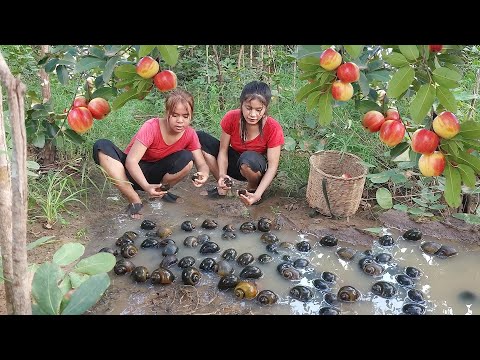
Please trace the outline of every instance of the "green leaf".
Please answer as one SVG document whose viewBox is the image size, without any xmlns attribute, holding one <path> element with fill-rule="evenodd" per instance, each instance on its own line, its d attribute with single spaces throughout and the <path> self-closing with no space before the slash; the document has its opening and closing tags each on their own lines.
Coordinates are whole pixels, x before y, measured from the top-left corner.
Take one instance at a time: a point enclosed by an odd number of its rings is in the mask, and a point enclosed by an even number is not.
<svg viewBox="0 0 480 360">
<path fill-rule="evenodd" d="M 123 45 L 105 45 L 105 55 L 108 56 L 113 56 L 115 55 L 122 49 Z"/>
<path fill-rule="evenodd" d="M 162 57 L 168 65 L 173 66 L 177 63 L 178 58 L 179 54 L 178 53 L 177 46 L 169 45 L 158 45 L 157 47 Z"/>
<path fill-rule="evenodd" d="M 49 314 L 43 311 L 41 307 L 37 304 L 36 303 L 32 303 L 32 315 L 49 315 Z"/>
<path fill-rule="evenodd" d="M 120 56 L 114 56 L 108 60 L 105 66 L 104 72 L 103 72 L 102 76 L 104 83 L 108 83 L 113 73 L 115 66 L 117 62 L 120 58 Z"/>
<path fill-rule="evenodd" d="M 35 161 L 29 160 L 27 160 L 26 163 L 27 168 L 31 170 L 39 170 L 40 168 L 40 164 Z"/>
<path fill-rule="evenodd" d="M 116 95 L 116 91 L 113 88 L 109 87 L 102 87 L 100 88 L 99 88 L 92 93 L 92 99 L 95 98 L 100 97 L 105 99 L 108 100 L 112 98 Z"/>
<path fill-rule="evenodd" d="M 68 70 L 66 66 L 64 65 L 60 65 L 56 67 L 56 73 L 60 83 L 63 85 L 67 85 L 69 78 Z"/>
<path fill-rule="evenodd" d="M 105 51 L 97 47 L 91 47 L 89 50 L 89 54 L 95 57 L 102 59 L 105 57 Z"/>
<path fill-rule="evenodd" d="M 45 64 L 44 68 L 47 73 L 53 72 L 53 71 L 57 65 L 59 61 L 59 59 L 57 58 L 52 58 Z"/>
<path fill-rule="evenodd" d="M 390 97 L 396 98 L 403 94 L 407 90 L 411 84 L 415 76 L 415 72 L 411 66 L 407 66 L 399 69 L 393 76 L 389 83 L 387 91 L 387 95 Z"/>
<path fill-rule="evenodd" d="M 392 207 L 395 209 L 400 211 L 407 212 L 408 210 L 408 206 L 401 204 L 396 204 Z"/>
<path fill-rule="evenodd" d="M 320 89 L 322 86 L 322 84 L 317 83 L 319 82 L 313 82 L 315 83 L 310 83 L 303 86 L 297 93 L 295 99 L 298 102 L 300 102 L 307 96 L 312 92 L 316 90 L 320 90 Z"/>
<path fill-rule="evenodd" d="M 139 50 L 138 57 L 141 58 L 142 58 L 146 56 L 150 55 L 150 54 L 155 47 L 156 49 L 156 45 L 141 45 Z"/>
<path fill-rule="evenodd" d="M 444 108 L 453 113 L 457 112 L 457 104 L 456 100 L 454 96 L 450 91 L 450 90 L 442 86 L 438 86 L 436 90 L 436 94 L 438 98 L 440 103 L 444 106 Z"/>
<path fill-rule="evenodd" d="M 444 194 L 446 202 L 449 206 L 454 208 L 460 206 L 461 202 L 461 177 L 459 171 L 447 162 L 443 174 L 445 178 L 445 189 Z"/>
<path fill-rule="evenodd" d="M 296 140 L 289 136 L 285 136 L 285 140 L 284 149 L 288 151 L 291 151 L 295 150 L 296 146 Z"/>
<path fill-rule="evenodd" d="M 428 84 L 422 85 L 412 101 L 410 105 L 410 112 L 412 120 L 418 124 L 422 122 L 430 110 L 432 106 L 435 99 L 435 89 L 432 85 Z"/>
<path fill-rule="evenodd" d="M 123 79 L 133 79 L 133 78 L 138 76 L 135 65 L 131 64 L 124 64 L 116 67 L 114 71 L 114 75 L 118 78 Z"/>
<path fill-rule="evenodd" d="M 35 273 L 32 283 L 32 295 L 41 311 L 47 314 L 52 315 L 58 314 L 60 305 L 63 295 L 57 284 L 62 277 L 63 273 L 58 265 L 48 262 L 46 262 L 39 267 Z"/>
<path fill-rule="evenodd" d="M 69 303 L 62 313 L 62 315 L 79 315 L 84 313 L 98 302 L 98 301 L 110 285 L 110 280 L 108 274 L 104 273 L 92 276 L 82 284 L 72 295 Z"/>
<path fill-rule="evenodd" d="M 383 70 L 379 70 L 367 73 L 366 77 L 372 81 L 377 80 L 383 82 L 388 82 L 390 79 L 390 71 L 385 69 L 381 69 Z"/>
<path fill-rule="evenodd" d="M 433 205 L 429 205 L 428 208 L 434 210 L 442 210 L 446 208 L 446 206 L 442 204 L 431 204 Z"/>
<path fill-rule="evenodd" d="M 81 144 L 85 141 L 83 137 L 71 129 L 67 129 L 63 132 L 66 136 L 68 138 L 73 142 L 76 144 L 80 145 Z"/>
<path fill-rule="evenodd" d="M 407 182 L 408 180 L 404 174 L 400 174 L 399 173 L 391 175 L 391 181 L 396 184 L 402 184 Z"/>
<path fill-rule="evenodd" d="M 399 45 L 398 47 L 401 52 L 406 58 L 407 59 L 412 61 L 418 58 L 419 56 L 419 51 L 417 46 L 415 45 Z"/>
<path fill-rule="evenodd" d="M 432 74 L 433 75 L 433 79 L 440 85 L 445 87 L 446 88 L 455 88 L 459 86 L 458 82 L 461 78 L 461 74 L 455 71 L 445 67 L 439 67 L 434 70 Z"/>
<path fill-rule="evenodd" d="M 83 255 L 85 248 L 82 244 L 78 243 L 66 243 L 59 249 L 55 253 L 52 261 L 60 266 L 64 266 L 69 264 L 81 257 Z"/>
<path fill-rule="evenodd" d="M 75 289 L 77 288 L 91 276 L 86 274 L 81 274 L 74 271 L 73 271 L 69 273 L 69 274 L 71 281 L 71 287 Z"/>
<path fill-rule="evenodd" d="M 308 56 L 301 59 L 297 61 L 299 69 L 305 72 L 312 71 L 317 71 L 321 70 L 322 72 L 326 70 L 320 67 L 319 61 L 319 57 Z"/>
<path fill-rule="evenodd" d="M 476 140 L 480 139 L 480 123 L 472 120 L 468 121 L 467 121 L 460 124 L 460 131 L 459 133 L 463 138 L 468 139 L 472 139 Z"/>
<path fill-rule="evenodd" d="M 408 208 L 407 212 L 413 215 L 426 216 L 430 217 L 434 215 L 433 214 L 429 212 L 426 212 L 425 209 L 421 208 L 412 207 L 414 208 Z"/>
<path fill-rule="evenodd" d="M 306 107 L 307 111 L 310 111 L 318 104 L 321 93 L 320 91 L 314 91 L 308 95 L 306 102 Z"/>
<path fill-rule="evenodd" d="M 332 100 L 332 96 L 330 92 L 326 92 L 319 97 L 318 106 L 319 106 L 318 110 L 319 112 L 318 117 L 320 125 L 325 126 L 326 126 L 331 122 L 333 117 Z"/>
<path fill-rule="evenodd" d="M 468 223 L 471 224 L 476 225 L 480 224 L 480 216 L 475 215 L 471 214 L 459 213 L 455 213 L 451 215 L 454 217 L 463 220 Z"/>
<path fill-rule="evenodd" d="M 389 190 L 385 188 L 378 188 L 376 192 L 376 198 L 378 205 L 384 209 L 391 209 L 393 205 L 392 195 L 391 194 Z"/>
<path fill-rule="evenodd" d="M 361 70 L 360 72 L 360 77 L 358 83 L 359 86 L 363 96 L 366 97 L 367 97 L 370 91 L 370 85 L 368 80 L 364 73 Z"/>
<path fill-rule="evenodd" d="M 402 142 L 400 143 L 390 150 L 390 157 L 393 159 L 402 154 L 406 151 L 409 147 L 410 146 L 408 142 Z"/>
<path fill-rule="evenodd" d="M 299 77 L 300 80 L 305 80 L 317 78 L 318 73 L 319 74 L 323 74 L 324 73 L 323 69 L 319 67 L 320 68 L 314 69 L 316 70 L 307 71 L 301 74 Z"/>
<path fill-rule="evenodd" d="M 371 100 L 364 100 L 356 102 L 356 106 L 358 111 L 363 114 L 369 111 L 373 110 L 377 111 L 382 112 L 382 110 L 380 106 L 378 104 Z"/>
<path fill-rule="evenodd" d="M 458 163 L 457 168 L 461 176 L 463 183 L 467 186 L 471 188 L 475 188 L 476 178 L 475 173 L 473 169 L 469 166 L 464 164 L 459 164 Z"/>
<path fill-rule="evenodd" d="M 131 89 L 121 94 L 113 101 L 112 108 L 115 111 L 121 108 L 124 104 L 130 100 L 134 99 L 137 97 L 137 93 L 136 89 Z"/>
<path fill-rule="evenodd" d="M 353 59 L 354 59 L 358 58 L 361 53 L 362 53 L 364 46 L 365 45 L 344 45 L 344 47 L 347 52 L 351 57 Z"/>
<path fill-rule="evenodd" d="M 428 207 L 428 203 L 425 203 L 427 202 L 421 200 L 421 199 L 416 198 L 412 198 L 413 201 L 419 205 L 424 207 Z"/>
<path fill-rule="evenodd" d="M 37 133 L 32 140 L 32 144 L 36 147 L 39 148 L 43 148 L 45 145 L 45 133 Z"/>
<path fill-rule="evenodd" d="M 43 244 L 53 243 L 59 240 L 51 240 L 56 236 L 44 236 L 28 244 L 27 245 L 27 250 L 30 250 L 35 248 Z"/>
<path fill-rule="evenodd" d="M 480 174 L 480 159 L 472 155 L 465 152 L 459 152 L 457 156 L 454 156 L 455 161 L 458 163 L 464 164 L 469 166 L 474 170 L 476 174 Z"/>
<path fill-rule="evenodd" d="M 317 59 L 317 63 L 320 56 L 323 52 L 324 50 L 322 46 L 323 45 L 298 45 L 296 53 L 293 55 L 298 59 L 302 59 L 306 57 L 314 57 Z"/>
<path fill-rule="evenodd" d="M 384 183 L 388 181 L 390 179 L 390 175 L 387 173 L 387 174 L 384 172 L 380 173 L 374 174 L 369 174 L 365 177 L 369 178 L 372 183 L 376 183 L 376 184 L 380 183 Z"/>
<path fill-rule="evenodd" d="M 93 255 L 89 257 L 83 259 L 75 265 L 74 270 L 77 272 L 92 275 L 98 274 L 103 272 L 107 272 L 113 269 L 116 261 L 115 256 L 109 253 L 102 252 Z"/>
<path fill-rule="evenodd" d="M 105 60 L 94 57 L 87 56 L 79 60 L 76 65 L 75 72 L 79 73 L 90 70 L 96 68 L 102 68 L 106 65 L 106 61 Z"/>
<path fill-rule="evenodd" d="M 372 72 L 376 70 L 383 69 L 384 71 L 385 64 L 383 60 L 375 60 L 368 62 L 367 66 L 368 72 Z M 389 71 L 387 70 L 386 70 L 387 72 Z"/>
<path fill-rule="evenodd" d="M 384 57 L 385 61 L 391 65 L 397 68 L 400 68 L 408 65 L 409 63 L 405 56 L 401 54 L 396 52 L 392 52 L 392 53 Z"/>
</svg>

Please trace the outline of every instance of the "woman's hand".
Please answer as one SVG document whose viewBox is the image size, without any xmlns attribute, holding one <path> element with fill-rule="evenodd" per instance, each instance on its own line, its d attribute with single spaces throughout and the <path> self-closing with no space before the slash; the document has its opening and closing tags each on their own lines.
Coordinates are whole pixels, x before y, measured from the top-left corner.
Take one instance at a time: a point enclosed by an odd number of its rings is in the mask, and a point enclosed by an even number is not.
<svg viewBox="0 0 480 360">
<path fill-rule="evenodd" d="M 223 190 L 227 191 L 227 190 L 231 189 L 231 188 L 233 184 L 233 180 L 227 175 L 220 175 L 218 181 L 218 187 Z"/>
<path fill-rule="evenodd" d="M 148 193 L 150 197 L 157 198 L 161 198 L 168 192 L 166 191 L 161 191 L 160 188 L 162 184 L 148 184 L 144 190 Z"/>
<path fill-rule="evenodd" d="M 252 205 L 261 199 L 261 196 L 257 195 L 255 194 L 257 193 L 253 193 L 246 191 L 245 190 L 245 194 L 239 194 L 239 196 L 241 200 L 244 204 L 248 206 Z"/>
<path fill-rule="evenodd" d="M 208 179 L 209 175 L 209 174 L 199 171 L 192 176 L 193 185 L 196 187 L 200 187 L 204 185 Z"/>
</svg>

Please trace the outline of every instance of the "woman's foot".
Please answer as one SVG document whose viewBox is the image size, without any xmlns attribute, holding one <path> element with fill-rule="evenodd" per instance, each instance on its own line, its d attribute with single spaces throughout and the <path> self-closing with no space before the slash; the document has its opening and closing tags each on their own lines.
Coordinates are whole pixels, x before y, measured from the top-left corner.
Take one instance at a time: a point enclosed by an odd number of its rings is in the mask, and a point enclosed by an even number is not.
<svg viewBox="0 0 480 360">
<path fill-rule="evenodd" d="M 213 187 L 212 189 L 208 189 L 207 192 L 208 197 L 213 199 L 224 198 L 226 195 L 226 191 L 223 195 L 221 192 L 224 192 L 220 189 L 217 188 L 219 187 Z"/>
<path fill-rule="evenodd" d="M 130 203 L 127 207 L 127 214 L 133 219 L 140 219 L 142 216 L 141 209 L 142 211 L 143 205 L 142 203 Z"/>
</svg>

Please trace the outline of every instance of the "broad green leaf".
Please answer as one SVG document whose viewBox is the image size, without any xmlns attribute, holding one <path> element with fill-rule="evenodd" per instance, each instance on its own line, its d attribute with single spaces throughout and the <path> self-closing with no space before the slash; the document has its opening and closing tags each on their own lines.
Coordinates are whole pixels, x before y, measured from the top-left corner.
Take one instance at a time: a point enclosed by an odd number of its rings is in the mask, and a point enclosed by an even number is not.
<svg viewBox="0 0 480 360">
<path fill-rule="evenodd" d="M 470 224 L 476 225 L 480 224 L 480 216 L 475 215 L 471 214 L 459 213 L 455 213 L 451 215 L 454 217 L 460 219 Z"/>
<path fill-rule="evenodd" d="M 158 45 L 157 47 L 162 57 L 168 65 L 172 66 L 172 67 L 176 65 L 178 58 L 179 54 L 178 53 L 177 46 L 171 45 Z"/>
<path fill-rule="evenodd" d="M 136 89 L 131 89 L 121 94 L 113 101 L 112 108 L 114 111 L 119 109 L 127 102 L 137 97 L 137 93 Z"/>
<path fill-rule="evenodd" d="M 114 69 L 117 62 L 120 58 L 120 56 L 114 56 L 108 60 L 105 66 L 105 68 L 102 75 L 103 81 L 104 83 L 108 83 L 112 75 Z"/>
<path fill-rule="evenodd" d="M 36 303 L 32 303 L 32 315 L 51 315 L 43 311 L 41 307 L 37 304 Z"/>
<path fill-rule="evenodd" d="M 318 106 L 319 106 L 318 110 L 319 112 L 318 117 L 320 125 L 325 126 L 327 126 L 331 122 L 333 117 L 332 100 L 332 96 L 330 92 L 326 92 L 319 97 Z"/>
<path fill-rule="evenodd" d="M 461 92 L 455 91 L 454 94 L 455 99 L 458 101 L 469 101 L 475 99 L 479 99 L 480 97 L 480 95 L 478 94 L 474 94 L 464 91 L 459 91 Z"/>
<path fill-rule="evenodd" d="M 391 65 L 397 68 L 400 68 L 408 65 L 409 63 L 405 56 L 401 54 L 396 52 L 392 52 L 392 53 L 384 57 L 385 61 Z"/>
<path fill-rule="evenodd" d="M 315 118 L 316 117 L 311 116 L 307 116 L 305 120 L 305 125 L 306 125 L 311 129 L 315 129 L 317 126 L 317 122 Z"/>
<path fill-rule="evenodd" d="M 390 175 L 383 172 L 381 173 L 373 174 L 369 174 L 365 177 L 369 178 L 372 183 L 376 183 L 376 184 L 380 183 L 384 183 L 388 181 L 390 179 Z"/>
<path fill-rule="evenodd" d="M 117 66 L 114 70 L 114 74 L 117 78 L 124 79 L 131 79 L 137 76 L 136 69 L 135 65 L 131 64 L 125 64 Z"/>
<path fill-rule="evenodd" d="M 420 208 L 412 207 L 414 208 L 408 208 L 407 212 L 413 215 L 426 216 L 430 217 L 435 216 L 431 213 L 424 210 L 426 209 Z"/>
<path fill-rule="evenodd" d="M 344 45 L 344 47 L 347 52 L 351 57 L 353 59 L 354 59 L 358 58 L 360 54 L 361 54 L 364 47 L 364 45 Z"/>
<path fill-rule="evenodd" d="M 389 190 L 385 188 L 378 188 L 376 192 L 376 198 L 378 205 L 384 209 L 391 209 L 393 205 L 392 195 L 391 194 Z"/>
<path fill-rule="evenodd" d="M 401 204 L 396 204 L 392 207 L 395 209 L 400 211 L 407 212 L 408 210 L 408 206 Z"/>
<path fill-rule="evenodd" d="M 121 50 L 124 45 L 105 45 L 105 55 L 108 56 L 112 56 L 117 55 L 117 53 Z"/>
<path fill-rule="evenodd" d="M 404 174 L 393 174 L 390 179 L 391 179 L 392 182 L 396 184 L 402 184 L 408 181 L 408 180 Z"/>
<path fill-rule="evenodd" d="M 77 272 L 92 275 L 98 274 L 103 272 L 107 272 L 113 269 L 116 261 L 115 256 L 109 253 L 102 252 L 93 255 L 89 257 L 83 259 L 75 265 L 74 270 Z"/>
<path fill-rule="evenodd" d="M 299 69 L 306 72 L 309 71 L 315 71 L 319 70 L 324 71 L 324 69 L 320 67 L 319 61 L 319 57 L 308 56 L 298 60 L 298 65 Z"/>
<path fill-rule="evenodd" d="M 320 89 L 322 86 L 322 84 L 317 83 L 319 82 L 313 82 L 315 83 L 310 83 L 303 86 L 297 93 L 295 99 L 297 102 L 301 102 L 304 98 L 312 92 L 316 90 L 320 90 Z"/>
<path fill-rule="evenodd" d="M 442 204 L 431 204 L 433 205 L 429 205 L 428 208 L 434 210 L 442 210 L 446 208 L 446 206 Z"/>
<path fill-rule="evenodd" d="M 139 50 L 138 57 L 141 58 L 142 58 L 150 54 L 155 47 L 156 49 L 156 45 L 141 45 Z"/>
<path fill-rule="evenodd" d="M 56 73 L 60 83 L 63 85 L 67 85 L 69 78 L 68 70 L 66 66 L 64 65 L 60 65 L 56 67 Z"/>
<path fill-rule="evenodd" d="M 318 104 L 321 93 L 320 91 L 314 91 L 308 95 L 306 102 L 306 107 L 307 111 L 310 111 Z"/>
<path fill-rule="evenodd" d="M 465 149 L 467 149 L 471 148 L 480 152 L 480 141 L 476 140 L 465 139 L 461 139 L 461 141 L 464 145 Z M 457 137 L 459 136 L 458 134 Z"/>
<path fill-rule="evenodd" d="M 86 274 L 81 274 L 74 271 L 73 271 L 69 273 L 71 281 L 71 287 L 75 289 L 77 288 L 85 281 L 91 276 Z"/>
<path fill-rule="evenodd" d="M 116 93 L 114 89 L 110 87 L 102 87 L 100 88 L 99 88 L 92 93 L 92 99 L 95 98 L 100 97 L 105 99 L 108 100 L 112 98 L 116 95 Z"/>
<path fill-rule="evenodd" d="M 465 152 L 461 152 L 456 156 L 454 157 L 457 163 L 459 163 L 467 165 L 472 168 L 475 172 L 476 174 L 480 174 L 480 158 L 474 156 Z"/>
<path fill-rule="evenodd" d="M 400 143 L 390 150 L 390 155 L 392 159 L 393 159 L 402 154 L 406 151 L 409 147 L 410 146 L 408 142 L 402 142 Z"/>
<path fill-rule="evenodd" d="M 376 70 L 383 69 L 384 69 L 385 65 L 385 62 L 382 60 L 374 60 L 369 62 L 368 62 L 367 66 L 368 72 L 372 72 Z"/>
<path fill-rule="evenodd" d="M 428 207 L 428 203 L 427 203 L 424 201 L 420 199 L 416 198 L 412 198 L 413 201 L 419 205 L 423 207 Z"/>
<path fill-rule="evenodd" d="M 474 170 L 469 166 L 464 164 L 458 164 L 457 168 L 461 176 L 463 183 L 467 186 L 471 188 L 475 187 L 476 178 Z"/>
<path fill-rule="evenodd" d="M 460 124 L 460 131 L 459 133 L 463 138 L 468 139 L 472 139 L 476 140 L 480 139 L 480 123 L 472 120 L 468 121 L 467 121 Z"/>
<path fill-rule="evenodd" d="M 33 137 L 32 142 L 32 143 L 35 147 L 39 148 L 43 148 L 45 145 L 45 134 L 43 133 L 38 133 Z"/>
<path fill-rule="evenodd" d="M 135 88 L 137 92 L 137 94 L 140 94 L 144 92 L 148 92 L 153 86 L 153 79 L 149 78 L 151 79 L 143 79 L 135 82 L 134 85 Z"/>
<path fill-rule="evenodd" d="M 415 45 L 400 45 L 398 46 L 400 51 L 408 60 L 412 60 L 412 61 L 418 58 L 419 56 L 419 51 L 417 46 Z"/>
<path fill-rule="evenodd" d="M 57 241 L 59 240 L 51 240 L 56 236 L 44 236 L 28 244 L 27 245 L 27 250 L 30 250 L 36 248 L 36 247 L 41 245 L 44 244 L 52 243 Z"/>
<path fill-rule="evenodd" d="M 83 137 L 71 129 L 67 129 L 63 132 L 66 136 L 68 138 L 73 142 L 80 145 L 81 144 L 85 141 Z"/>
<path fill-rule="evenodd" d="M 436 89 L 436 94 L 438 98 L 440 103 L 444 106 L 444 108 L 453 113 L 457 112 L 457 104 L 456 100 L 454 96 L 450 91 L 449 89 L 442 86 L 438 86 Z"/>
<path fill-rule="evenodd" d="M 47 73 L 53 72 L 53 71 L 57 65 L 59 61 L 59 59 L 57 58 L 52 58 L 45 64 L 44 68 Z"/>
<path fill-rule="evenodd" d="M 62 293 L 62 295 L 65 295 L 72 287 L 69 274 L 67 274 L 63 279 L 58 286 Z"/>
<path fill-rule="evenodd" d="M 364 114 L 369 111 L 373 110 L 381 112 L 382 110 L 380 106 L 378 104 L 371 100 L 364 100 L 356 102 L 356 107 L 359 113 Z"/>
<path fill-rule="evenodd" d="M 366 97 L 367 97 L 370 91 L 370 85 L 368 80 L 364 73 L 361 70 L 360 72 L 360 77 L 358 83 L 359 86 L 363 96 Z"/>
<path fill-rule="evenodd" d="M 367 73 L 366 77 L 372 81 L 377 80 L 382 82 L 386 82 L 390 80 L 390 71 L 385 69 L 381 69 L 383 70 L 379 70 Z"/>
<path fill-rule="evenodd" d="M 66 243 L 59 249 L 55 253 L 52 261 L 60 266 L 64 266 L 69 264 L 78 259 L 84 254 L 85 248 L 82 244 L 78 243 Z"/>
<path fill-rule="evenodd" d="M 284 149 L 288 151 L 291 151 L 295 150 L 296 146 L 296 140 L 289 136 L 285 136 L 285 140 Z"/>
<path fill-rule="evenodd" d="M 443 174 L 445 178 L 445 189 L 444 194 L 446 202 L 449 206 L 454 208 L 460 206 L 461 202 L 461 177 L 459 171 L 447 162 Z"/>
<path fill-rule="evenodd" d="M 47 314 L 52 315 L 58 314 L 60 305 L 63 295 L 57 284 L 62 277 L 63 273 L 58 265 L 48 262 L 42 264 L 35 273 L 32 283 L 32 295 L 34 298 L 41 311 Z"/>
<path fill-rule="evenodd" d="M 316 57 L 317 61 L 322 53 L 323 53 L 324 49 L 321 45 L 298 45 L 297 50 L 294 55 L 294 57 L 298 59 L 302 59 L 306 57 Z"/>
<path fill-rule="evenodd" d="M 389 83 L 387 91 L 387 95 L 390 97 L 396 98 L 403 94 L 407 90 L 411 84 L 415 76 L 415 72 L 413 68 L 409 66 L 406 66 L 399 69 L 392 77 Z"/>
<path fill-rule="evenodd" d="M 79 315 L 83 314 L 95 304 L 96 304 L 106 290 L 110 285 L 110 280 L 108 274 L 103 273 L 92 276 L 84 282 L 80 286 L 72 295 L 69 303 L 62 313 L 62 315 Z"/>
<path fill-rule="evenodd" d="M 103 68 L 106 64 L 106 60 L 88 56 L 81 59 L 80 59 L 76 65 L 75 72 L 79 73 L 90 70 L 96 68 Z"/>
<path fill-rule="evenodd" d="M 423 84 L 420 88 L 410 105 L 410 112 L 412 120 L 418 124 L 422 122 L 429 111 L 430 111 L 432 106 L 435 99 L 435 89 L 432 85 L 428 84 Z"/>
<path fill-rule="evenodd" d="M 318 74 L 322 74 L 324 73 L 323 69 L 319 68 L 318 69 L 307 71 L 301 74 L 299 77 L 300 80 L 305 80 L 312 79 L 316 78 Z"/>
<path fill-rule="evenodd" d="M 40 164 L 35 161 L 29 160 L 27 160 L 26 163 L 27 168 L 31 170 L 39 170 L 40 168 Z"/>
<path fill-rule="evenodd" d="M 453 64 L 464 65 L 465 63 L 463 59 L 459 56 L 453 54 L 449 54 L 446 53 L 442 54 L 438 54 L 437 57 L 442 61 L 448 62 Z"/>
<path fill-rule="evenodd" d="M 439 85 L 446 87 L 444 88 L 455 88 L 459 86 L 458 82 L 461 78 L 461 74 L 455 71 L 445 67 L 441 67 L 436 69 L 432 72 L 433 78 Z"/>
</svg>

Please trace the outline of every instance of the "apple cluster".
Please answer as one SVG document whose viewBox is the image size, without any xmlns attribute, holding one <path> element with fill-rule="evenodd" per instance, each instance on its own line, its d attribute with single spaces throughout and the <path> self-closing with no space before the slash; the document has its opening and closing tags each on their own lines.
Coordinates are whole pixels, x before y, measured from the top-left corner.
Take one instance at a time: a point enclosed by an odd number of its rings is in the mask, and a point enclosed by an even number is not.
<svg viewBox="0 0 480 360">
<path fill-rule="evenodd" d="M 359 80 L 360 76 L 360 71 L 358 66 L 352 62 L 346 62 L 342 64 L 342 57 L 340 53 L 331 48 L 327 48 L 320 56 L 320 66 L 327 71 L 332 71 L 336 70 L 336 79 L 332 85 L 331 92 L 334 99 L 340 101 L 347 101 L 352 98 L 354 90 L 351 83 Z"/>
<path fill-rule="evenodd" d="M 136 73 L 140 76 L 145 79 L 153 79 L 154 85 L 162 92 L 169 91 L 177 87 L 177 76 L 173 71 L 169 70 L 164 70 L 160 71 L 160 67 L 158 62 L 150 56 L 145 56 L 138 61 L 136 65 Z"/>
<path fill-rule="evenodd" d="M 85 96 L 77 96 L 74 100 L 71 108 L 68 113 L 67 120 L 70 127 L 79 134 L 82 134 L 88 131 L 93 125 L 93 119 L 100 120 L 106 117 L 111 111 L 109 104 L 104 98 L 98 97 L 88 101 Z"/>
<path fill-rule="evenodd" d="M 386 111 L 385 115 L 375 110 L 368 111 L 363 117 L 362 122 L 363 127 L 370 132 L 379 132 L 379 140 L 391 148 L 403 141 L 405 133 L 405 127 L 401 119 L 398 110 L 391 108 Z"/>
</svg>

